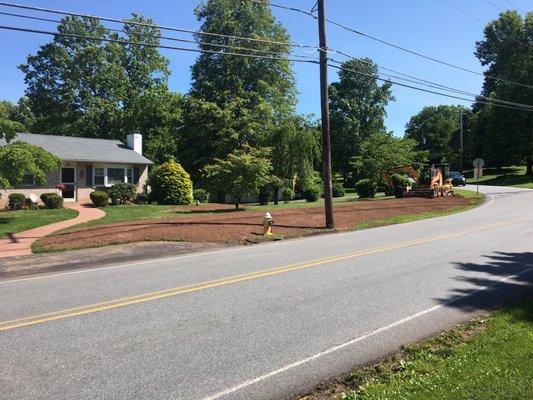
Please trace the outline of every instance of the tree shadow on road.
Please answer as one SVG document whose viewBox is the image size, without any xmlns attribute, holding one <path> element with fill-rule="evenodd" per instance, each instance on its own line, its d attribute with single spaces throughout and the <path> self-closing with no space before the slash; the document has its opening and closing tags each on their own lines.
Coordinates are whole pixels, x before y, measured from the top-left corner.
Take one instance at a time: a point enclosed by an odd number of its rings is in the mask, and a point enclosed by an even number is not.
<svg viewBox="0 0 533 400">
<path fill-rule="evenodd" d="M 469 284 L 467 288 L 453 289 L 448 296 L 435 299 L 441 304 L 447 307 L 457 308 L 467 312 L 487 311 L 507 305 L 514 300 L 533 295 L 533 252 L 512 253 L 508 252 L 496 252 L 490 255 L 485 256 L 487 262 L 481 263 L 455 263 L 456 268 L 464 273 L 455 277 L 457 281 Z M 533 322 L 533 310 L 529 309 L 520 314 L 522 319 Z M 477 276 L 471 276 L 473 271 Z M 479 276 L 481 272 L 484 276 Z"/>
</svg>

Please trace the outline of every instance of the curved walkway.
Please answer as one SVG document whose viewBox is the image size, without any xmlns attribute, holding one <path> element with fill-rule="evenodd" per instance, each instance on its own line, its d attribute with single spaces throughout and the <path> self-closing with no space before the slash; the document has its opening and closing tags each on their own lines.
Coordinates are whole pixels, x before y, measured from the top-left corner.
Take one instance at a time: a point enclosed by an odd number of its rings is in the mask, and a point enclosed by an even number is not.
<svg viewBox="0 0 533 400">
<path fill-rule="evenodd" d="M 67 228 L 75 225 L 93 220 L 99 219 L 105 216 L 105 212 L 97 208 L 85 205 L 77 204 L 69 204 L 65 206 L 78 212 L 78 216 L 72 219 L 66 220 L 17 233 L 5 238 L 0 238 L 0 258 L 14 256 L 26 255 L 31 254 L 31 247 L 34 242 L 43 237 L 59 230 Z"/>
</svg>

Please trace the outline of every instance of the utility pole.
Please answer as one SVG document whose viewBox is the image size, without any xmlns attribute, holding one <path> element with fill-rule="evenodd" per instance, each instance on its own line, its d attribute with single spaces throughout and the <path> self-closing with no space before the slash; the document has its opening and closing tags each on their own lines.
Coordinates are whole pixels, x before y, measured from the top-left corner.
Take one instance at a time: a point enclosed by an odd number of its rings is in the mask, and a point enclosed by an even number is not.
<svg viewBox="0 0 533 400">
<path fill-rule="evenodd" d="M 324 194 L 325 206 L 326 228 L 331 229 L 335 228 L 333 209 L 331 158 L 330 124 L 329 113 L 329 104 L 328 69 L 328 52 L 326 34 L 325 0 L 318 0 L 318 13 L 320 60 L 320 80 L 321 102 L 322 137 L 323 147 L 322 152 L 323 172 Z"/>
<path fill-rule="evenodd" d="M 464 150 L 463 143 L 463 111 L 461 108 L 460 115 L 460 169 L 461 175 L 463 172 L 463 154 Z"/>
</svg>

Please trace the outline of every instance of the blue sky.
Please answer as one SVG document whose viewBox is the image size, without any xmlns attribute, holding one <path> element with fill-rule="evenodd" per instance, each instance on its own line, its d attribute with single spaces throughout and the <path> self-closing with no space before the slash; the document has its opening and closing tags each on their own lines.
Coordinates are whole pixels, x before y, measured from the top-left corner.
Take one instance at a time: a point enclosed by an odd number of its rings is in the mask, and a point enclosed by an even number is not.
<svg viewBox="0 0 533 400">
<path fill-rule="evenodd" d="M 474 55 L 475 41 L 481 39 L 483 26 L 452 8 L 440 0 L 378 0 L 368 1 L 346 0 L 326 0 L 327 16 L 364 32 L 440 59 L 480 72 L 484 71 Z M 333 26 L 328 26 L 329 47 L 339 49 L 358 57 L 370 57 L 379 65 L 472 92 L 478 93 L 482 84 L 482 77 L 455 70 L 408 54 L 347 32 Z M 20 0 L 19 3 L 119 18 L 126 18 L 133 12 L 152 17 L 158 24 L 197 29 L 199 24 L 192 12 L 201 0 L 113 0 L 70 1 L 64 0 L 31 1 Z M 51 37 L 25 33 L 0 31 L 0 98 L 15 101 L 24 94 L 25 86 L 22 73 L 16 68 L 24 62 L 27 55 L 37 52 L 39 46 L 49 41 Z M 395 86 L 393 90 L 396 101 L 388 105 L 387 128 L 398 135 L 403 135 L 405 125 L 411 117 L 427 105 L 466 103 L 454 100 Z M 318 77 L 318 65 L 295 64 L 294 68 L 299 92 L 298 111 L 305 114 L 314 113 L 318 115 L 320 109 Z M 309 44 L 317 44 L 317 23 L 309 17 L 287 11 L 274 9 L 275 15 L 288 30 L 294 42 Z M 171 76 L 170 89 L 186 93 L 190 82 L 190 68 L 197 54 L 163 50 L 163 54 L 170 59 Z M 496 18 L 500 11 L 485 0 L 448 0 L 477 18 L 486 21 Z M 53 24 L 35 21 L 27 21 L 0 15 L 0 24 L 49 29 L 54 28 Z M 315 0 L 276 0 L 277 3 L 308 9 L 313 6 Z M 511 6 L 504 0 L 491 0 L 503 9 Z M 523 9 L 527 9 L 528 0 L 512 0 Z M 335 70 L 330 70 L 330 80 L 335 80 L 337 75 Z M 0 5 L 0 11 L 14 11 Z"/>
</svg>

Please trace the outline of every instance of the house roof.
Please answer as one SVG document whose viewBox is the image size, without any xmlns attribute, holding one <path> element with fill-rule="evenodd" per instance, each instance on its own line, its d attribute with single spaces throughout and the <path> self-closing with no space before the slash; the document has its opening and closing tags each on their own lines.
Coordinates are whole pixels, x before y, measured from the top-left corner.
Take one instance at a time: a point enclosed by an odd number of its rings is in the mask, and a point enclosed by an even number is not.
<svg viewBox="0 0 533 400">
<path fill-rule="evenodd" d="M 135 164 L 154 164 L 150 160 L 131 149 L 119 140 L 114 140 L 64 136 L 48 135 L 25 133 L 19 133 L 9 142 L 21 141 L 41 147 L 55 155 L 62 160 L 71 161 L 96 162 L 122 163 Z M 6 145 L 5 139 L 0 139 L 0 146 Z"/>
</svg>

